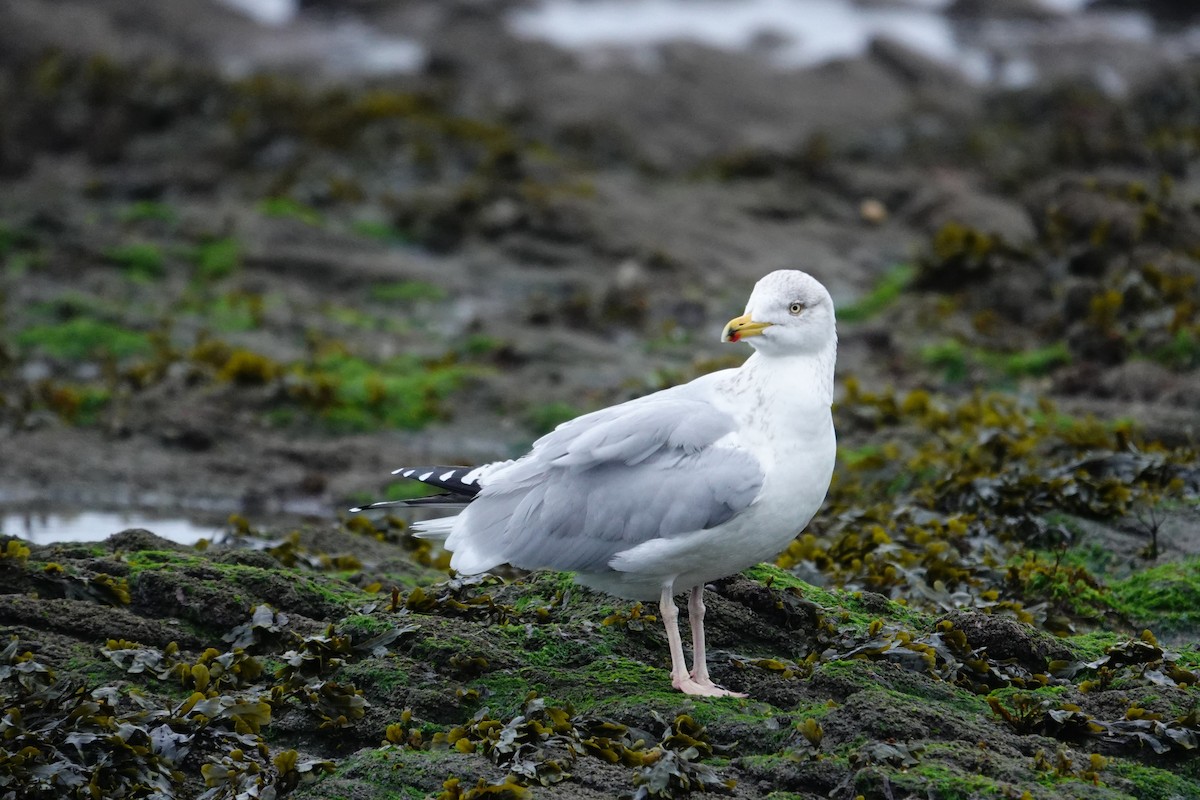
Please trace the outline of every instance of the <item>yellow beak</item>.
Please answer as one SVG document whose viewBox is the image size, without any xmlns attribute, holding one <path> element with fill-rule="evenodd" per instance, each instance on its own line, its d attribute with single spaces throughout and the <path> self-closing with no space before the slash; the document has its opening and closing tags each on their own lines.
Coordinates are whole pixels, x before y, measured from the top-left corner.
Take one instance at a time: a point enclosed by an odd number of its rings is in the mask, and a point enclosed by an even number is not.
<svg viewBox="0 0 1200 800">
<path fill-rule="evenodd" d="M 764 330 L 774 324 L 769 322 L 756 322 L 747 313 L 728 322 L 723 331 L 721 339 L 725 342 L 737 342 L 744 338 L 761 335 Z"/>
</svg>

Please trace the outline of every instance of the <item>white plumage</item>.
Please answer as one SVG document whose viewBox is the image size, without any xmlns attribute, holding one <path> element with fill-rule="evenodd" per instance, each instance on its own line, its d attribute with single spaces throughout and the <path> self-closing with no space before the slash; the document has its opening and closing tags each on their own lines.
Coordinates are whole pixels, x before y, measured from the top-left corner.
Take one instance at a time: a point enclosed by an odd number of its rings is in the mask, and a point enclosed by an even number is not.
<svg viewBox="0 0 1200 800">
<path fill-rule="evenodd" d="M 807 525 L 824 499 L 831 478 L 836 448 L 831 415 L 836 339 L 833 303 L 821 283 L 801 271 L 776 271 L 758 281 L 742 316 L 731 321 L 721 336 L 726 341 L 747 340 L 757 350 L 741 367 L 705 375 L 692 382 L 576 418 L 537 441 L 525 457 L 464 471 L 437 467 L 440 485 L 477 494 L 462 499 L 462 514 L 418 524 L 421 535 L 444 536 L 454 569 L 475 574 L 505 563 L 528 569 L 545 568 L 574 570 L 580 582 L 622 597 L 659 600 L 671 647 L 673 685 L 690 694 L 733 694 L 711 683 L 704 658 L 703 584 L 775 556 Z M 685 665 L 673 598 L 676 589 L 691 589 L 689 606 L 695 656 L 690 674 Z"/>
</svg>

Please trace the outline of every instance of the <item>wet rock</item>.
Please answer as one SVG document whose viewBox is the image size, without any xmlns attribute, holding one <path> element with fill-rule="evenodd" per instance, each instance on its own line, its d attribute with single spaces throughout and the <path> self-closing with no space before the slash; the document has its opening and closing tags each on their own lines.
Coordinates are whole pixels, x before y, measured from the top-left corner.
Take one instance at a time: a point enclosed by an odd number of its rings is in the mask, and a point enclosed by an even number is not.
<svg viewBox="0 0 1200 800">
<path fill-rule="evenodd" d="M 1092 236 L 1097 245 L 1104 247 L 1122 247 L 1131 245 L 1137 240 L 1140 227 L 1140 210 L 1137 204 L 1114 194 L 1083 186 L 1075 181 L 1066 181 L 1048 191 L 1042 189 L 1034 194 L 1039 196 L 1037 202 L 1049 219 L 1077 234 Z M 1082 270 L 1085 274 L 1091 270 Z"/>
<path fill-rule="evenodd" d="M 1200 14 L 1200 8 L 1188 0 L 1092 0 L 1086 5 L 1090 9 L 1104 10 L 1111 9 L 1117 9 L 1137 12 L 1146 11 L 1153 15 L 1161 23 L 1172 24 L 1185 23 L 1196 19 Z"/>
<path fill-rule="evenodd" d="M 1183 376 L 1163 365 L 1145 360 L 1131 360 L 1101 374 L 1095 388 L 1098 396 L 1127 401 L 1154 402 L 1163 404 L 1184 406 L 1195 401 L 1197 385 L 1194 376 Z"/>
<path fill-rule="evenodd" d="M 148 618 L 123 608 L 107 608 L 99 614 L 95 603 L 65 599 L 41 599 L 4 594 L 0 598 L 0 625 L 23 626 L 35 630 L 58 634 L 93 642 L 102 642 L 107 639 L 124 639 L 162 648 L 174 640 L 184 647 L 193 648 L 202 646 L 202 640 L 189 631 L 164 619 Z"/>
<path fill-rule="evenodd" d="M 217 553 L 214 560 L 223 564 L 230 564 L 254 567 L 259 569 L 270 570 L 280 568 L 280 562 L 269 554 L 260 550 L 252 550 L 238 548 Z"/>
<path fill-rule="evenodd" d="M 1099 281 L 1073 278 L 1060 283 L 1063 299 L 1063 316 L 1065 321 L 1069 323 L 1086 320 L 1091 313 L 1091 307 L 1092 299 L 1102 291 L 1102 285 Z M 1074 273 L 1074 261 L 1069 269 Z"/>
<path fill-rule="evenodd" d="M 174 551 L 184 551 L 189 548 L 157 535 L 149 530 L 138 528 L 130 528 L 111 535 L 105 541 L 106 545 L 114 552 L 122 551 L 127 552 L 147 550 Z"/>
<path fill-rule="evenodd" d="M 486 205 L 480 213 L 478 223 L 481 229 L 486 235 L 497 236 L 521 224 L 525 220 L 525 215 L 519 204 L 511 198 L 500 198 Z"/>
<path fill-rule="evenodd" d="M 864 591 L 861 594 L 861 601 L 865 610 L 875 613 L 885 613 L 891 610 L 891 601 L 885 596 L 876 592 Z"/>
<path fill-rule="evenodd" d="M 864 735 L 871 739 L 883 741 L 916 742 L 927 739 L 982 740 L 985 724 L 971 719 L 971 715 L 946 713 L 945 709 L 932 713 L 927 705 L 914 698 L 900 698 L 891 693 L 874 689 L 867 689 L 853 693 L 825 717 L 821 727 L 831 744 L 853 741 L 857 736 Z"/>
<path fill-rule="evenodd" d="M 888 69 L 902 81 L 918 90 L 942 93 L 938 100 L 948 104 L 947 93 L 954 91 L 964 92 L 967 88 L 962 72 L 932 59 L 896 40 L 885 37 L 872 39 L 866 55 Z"/>
<path fill-rule="evenodd" d="M 718 596 L 729 603 L 714 604 L 720 611 L 710 612 L 706 619 L 706 628 L 711 631 L 726 631 L 725 638 L 738 641 L 743 646 L 772 641 L 776 637 L 762 624 L 768 620 L 773 627 L 791 632 L 792 645 L 789 649 L 793 654 L 803 648 L 805 637 L 816 636 L 821 610 L 816 604 L 793 593 L 771 589 L 757 582 L 738 577 L 734 577 L 714 583 Z"/>
<path fill-rule="evenodd" d="M 630 259 L 623 262 L 618 266 L 603 297 L 601 315 L 607 321 L 616 322 L 624 326 L 640 327 L 645 321 L 648 311 L 647 291 L 652 283 L 648 272 L 638 261 Z"/>
<path fill-rule="evenodd" d="M 1085 323 L 1077 323 L 1068 330 L 1066 340 L 1072 352 L 1085 361 L 1093 361 L 1101 365 L 1114 366 L 1124 362 L 1130 354 L 1130 344 L 1115 331 L 1100 331 L 1093 325 Z M 1086 387 L 1095 384 L 1081 384 Z"/>
<path fill-rule="evenodd" d="M 271 567 L 238 565 L 239 570 L 233 573 L 202 563 L 171 571 L 144 570 L 129 581 L 133 608 L 144 614 L 180 618 L 217 630 L 228 630 L 246 620 L 252 606 L 265 603 L 291 614 L 317 620 L 335 618 L 342 609 L 306 582 L 294 582 L 276 572 L 276 562 L 271 558 Z"/>
<path fill-rule="evenodd" d="M 811 761 L 786 760 L 770 761 L 747 759 L 743 762 L 736 762 L 746 773 L 748 786 L 764 797 L 775 791 L 794 792 L 804 800 L 828 797 L 846 778 L 845 769 L 831 760 Z"/>
<path fill-rule="evenodd" d="M 932 196 L 928 192 L 921 200 L 916 200 L 902 211 L 932 232 L 953 223 L 996 236 L 1004 242 L 1017 247 L 1025 246 L 1035 239 L 1036 231 L 1029 212 L 1020 204 L 1007 199 L 982 193 L 964 186 L 960 187 L 947 187 L 942 193 Z"/>
<path fill-rule="evenodd" d="M 1048 661 L 1061 659 L 1068 660 L 1072 658 L 1072 653 L 1062 642 L 1047 634 L 1010 618 L 996 615 L 966 612 L 954 612 L 944 617 L 966 635 L 968 643 L 974 648 L 986 648 L 989 657 L 1004 660 L 1012 659 L 1035 674 L 1046 671 Z"/>
<path fill-rule="evenodd" d="M 205 61 L 215 43 L 241 38 L 254 28 L 251 21 L 218 3 L 162 4 L 144 0 L 98 0 L 86 2 L 46 2 L 42 0 L 5 0 L 0 5 L 0 15 L 6 23 L 0 27 L 0 53 L 17 60 L 35 57 L 51 49 L 78 55 L 101 54 L 122 61 L 174 58 L 184 54 L 198 63 Z"/>
</svg>

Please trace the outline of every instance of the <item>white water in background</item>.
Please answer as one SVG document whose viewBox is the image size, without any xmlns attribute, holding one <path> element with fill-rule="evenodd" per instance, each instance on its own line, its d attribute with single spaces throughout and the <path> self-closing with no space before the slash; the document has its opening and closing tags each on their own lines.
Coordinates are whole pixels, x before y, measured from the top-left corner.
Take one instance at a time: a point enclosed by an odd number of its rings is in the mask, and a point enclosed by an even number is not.
<svg viewBox="0 0 1200 800">
<path fill-rule="evenodd" d="M 874 38 L 886 37 L 962 72 L 970 80 L 1012 87 L 1027 86 L 1039 78 L 1038 63 L 1057 48 L 1093 44 L 1119 48 L 1122 43 L 1152 44 L 1175 59 L 1200 54 L 1200 25 L 1172 32 L 1156 31 L 1150 15 L 1134 11 L 1086 11 L 1087 0 L 1039 0 L 1050 16 L 1044 20 L 1010 19 L 953 20 L 944 13 L 951 0 L 917 0 L 877 5 L 846 0 L 544 0 L 517 8 L 506 16 L 511 31 L 521 37 L 546 41 L 600 63 L 619 53 L 649 67 L 655 63 L 657 46 L 682 39 L 733 51 L 757 49 L 779 69 L 794 69 L 861 55 Z M 353 15 L 301 14 L 298 0 L 216 0 L 262 24 L 264 33 L 251 49 L 228 57 L 228 71 L 241 75 L 261 68 L 316 63 L 335 75 L 412 73 L 423 66 L 426 52 L 418 41 L 382 33 Z M 1120 81 L 1109 79 L 1110 68 L 1099 59 L 1091 66 L 1096 78 L 1116 92 Z"/>
<path fill-rule="evenodd" d="M 779 44 L 771 48 L 772 58 L 780 67 L 800 67 L 861 54 L 872 39 L 883 34 L 932 57 L 948 62 L 957 59 L 958 50 L 950 23 L 937 9 L 929 7 L 861 7 L 845 0 L 579 0 L 548 0 L 537 6 L 515 12 L 509 17 L 513 30 L 524 37 L 544 39 L 567 49 L 582 50 L 595 47 L 646 48 L 674 40 L 690 40 L 725 49 L 739 50 L 751 47 L 765 35 L 779 38 Z"/>
<path fill-rule="evenodd" d="M 261 24 L 269 26 L 281 26 L 293 21 L 299 10 L 298 0 L 218 0 L 223 4 L 250 17 Z"/>
<path fill-rule="evenodd" d="M 298 0 L 216 0 L 262 25 L 263 31 L 250 48 L 225 55 L 225 69 L 230 75 L 240 76 L 265 68 L 319 63 L 327 72 L 336 75 L 379 75 L 412 73 L 422 68 L 426 58 L 426 50 L 416 40 L 384 34 L 353 16 L 341 15 L 333 19 L 306 19 L 299 16 Z"/>
<path fill-rule="evenodd" d="M 384 34 L 358 19 L 348 18 L 325 22 L 300 20 L 268 28 L 255 41 L 253 47 L 242 52 L 227 54 L 225 64 L 227 72 L 235 76 L 245 75 L 265 67 L 284 67 L 307 64 L 318 64 L 332 75 L 381 75 L 414 73 L 425 64 L 426 50 L 414 40 Z"/>
<path fill-rule="evenodd" d="M 1013 87 L 1031 84 L 1038 76 L 1030 52 L 1086 42 L 1105 42 L 1117 48 L 1121 42 L 1149 43 L 1157 37 L 1151 17 L 1140 12 L 1082 12 L 1087 0 L 1041 0 L 1051 16 L 1047 20 L 985 19 L 978 24 L 951 19 L 943 13 L 949 0 L 911 0 L 908 5 L 863 6 L 849 0 L 546 0 L 510 14 L 510 25 L 515 33 L 596 57 L 615 52 L 631 53 L 643 64 L 656 46 L 675 40 L 688 40 L 723 49 L 742 50 L 758 45 L 778 68 L 798 68 L 861 55 L 874 38 L 887 37 L 960 71 L 969 79 Z M 1159 37 L 1179 56 L 1197 52 L 1194 38 L 1181 31 L 1173 37 Z"/>
<path fill-rule="evenodd" d="M 87 511 L 76 513 L 6 513 L 0 517 L 0 533 L 21 538 L 36 544 L 101 541 L 116 533 L 131 528 L 144 528 L 162 537 L 181 544 L 194 544 L 202 539 L 212 540 L 223 532 L 223 527 L 199 525 L 185 519 L 152 517 L 144 514 Z"/>
<path fill-rule="evenodd" d="M 282 25 L 291 21 L 299 12 L 299 0 L 218 0 L 224 4 L 266 25 Z M 1048 9 L 1062 13 L 1075 13 L 1083 10 L 1090 0 L 1041 0 L 1041 4 Z M 948 6 L 951 0 L 909 0 L 911 6 L 928 9 L 941 10 Z"/>
</svg>

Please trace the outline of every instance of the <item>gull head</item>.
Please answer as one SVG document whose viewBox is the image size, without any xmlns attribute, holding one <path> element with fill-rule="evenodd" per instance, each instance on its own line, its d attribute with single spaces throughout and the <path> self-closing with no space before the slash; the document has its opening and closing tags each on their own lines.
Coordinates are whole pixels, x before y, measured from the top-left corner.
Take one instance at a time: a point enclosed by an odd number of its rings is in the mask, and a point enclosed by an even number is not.
<svg viewBox="0 0 1200 800">
<path fill-rule="evenodd" d="M 743 315 L 732 320 L 726 325 L 722 334 L 722 342 L 736 342 L 745 340 L 763 354 L 780 355 L 821 353 L 836 344 L 835 316 L 832 299 L 823 285 L 807 273 L 796 270 L 778 270 L 767 275 L 758 281 L 748 301 Z"/>
</svg>

